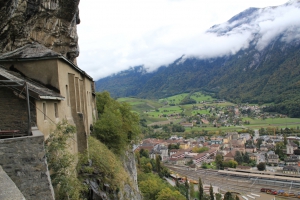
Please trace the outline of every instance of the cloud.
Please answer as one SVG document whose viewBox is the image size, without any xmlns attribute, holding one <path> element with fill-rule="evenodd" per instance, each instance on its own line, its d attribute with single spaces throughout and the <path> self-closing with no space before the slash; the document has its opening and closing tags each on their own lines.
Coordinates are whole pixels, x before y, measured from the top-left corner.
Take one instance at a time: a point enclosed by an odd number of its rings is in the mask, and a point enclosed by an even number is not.
<svg viewBox="0 0 300 200">
<path fill-rule="evenodd" d="M 162 65 L 167 65 L 183 55 L 190 57 L 208 58 L 234 54 L 241 49 L 245 49 L 249 46 L 249 42 L 258 34 L 260 36 L 257 42 L 257 48 L 262 49 L 276 36 L 285 30 L 297 27 L 299 27 L 299 9 L 292 5 L 277 9 L 271 7 L 260 11 L 261 13 L 260 17 L 252 19 L 251 23 L 247 24 L 239 25 L 240 21 L 236 21 L 235 24 L 223 23 L 234 15 L 246 9 L 251 6 L 255 6 L 254 1 L 227 0 L 227 1 L 214 0 L 208 1 L 186 0 L 130 0 L 126 1 L 112 0 L 102 0 L 91 3 L 83 1 L 80 2 L 80 9 L 81 23 L 78 27 L 80 51 L 81 50 L 78 60 L 79 66 L 95 79 L 101 78 L 134 66 L 143 65 L 151 71 Z M 222 24 L 217 28 L 226 30 L 225 34 L 221 35 L 211 32 L 206 32 L 207 29 L 214 24 Z M 271 4 L 276 5 L 281 4 L 285 1 L 276 1 L 264 1 L 264 4 L 258 4 L 263 7 Z M 290 35 L 286 34 L 285 41 L 293 39 Z"/>
</svg>

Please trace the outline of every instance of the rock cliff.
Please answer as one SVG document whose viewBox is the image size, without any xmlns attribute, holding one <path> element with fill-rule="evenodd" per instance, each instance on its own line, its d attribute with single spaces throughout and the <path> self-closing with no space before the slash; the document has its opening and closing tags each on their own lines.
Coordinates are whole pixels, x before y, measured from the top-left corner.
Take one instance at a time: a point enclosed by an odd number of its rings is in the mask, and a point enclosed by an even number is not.
<svg viewBox="0 0 300 200">
<path fill-rule="evenodd" d="M 8 52 L 23 46 L 28 43 L 35 41 L 63 55 L 71 61 L 76 63 L 76 58 L 79 55 L 78 40 L 76 25 L 80 23 L 78 5 L 80 0 L 0 0 L 0 53 Z"/>
</svg>

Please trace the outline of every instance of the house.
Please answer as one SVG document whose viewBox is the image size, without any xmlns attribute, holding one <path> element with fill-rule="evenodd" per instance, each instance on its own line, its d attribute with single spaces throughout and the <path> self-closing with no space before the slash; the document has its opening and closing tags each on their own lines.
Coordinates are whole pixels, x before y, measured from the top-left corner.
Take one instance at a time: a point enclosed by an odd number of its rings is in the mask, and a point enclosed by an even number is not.
<svg viewBox="0 0 300 200">
<path fill-rule="evenodd" d="M 210 144 L 222 144 L 222 139 L 216 139 L 214 140 L 210 140 Z"/>
<path fill-rule="evenodd" d="M 149 154 L 149 157 L 153 159 L 157 158 L 156 157 L 156 155 L 162 156 L 161 157 L 162 160 L 160 161 L 164 161 L 168 160 L 169 156 L 168 153 L 168 149 L 167 147 L 162 145 L 158 145 L 157 148 L 152 149 Z"/>
<path fill-rule="evenodd" d="M 288 140 L 288 144 L 286 146 L 286 153 L 287 155 L 291 155 L 294 154 L 294 150 L 298 149 L 298 146 L 292 141 Z"/>
<path fill-rule="evenodd" d="M 235 154 L 236 154 L 236 150 L 232 150 L 224 156 L 224 161 L 234 160 Z"/>
<path fill-rule="evenodd" d="M 263 144 L 260 145 L 260 150 L 263 151 L 268 151 L 268 149 L 267 145 Z"/>
<path fill-rule="evenodd" d="M 186 163 L 186 159 L 182 157 L 178 158 L 170 158 L 169 161 L 171 164 L 178 165 L 185 165 Z"/>
<path fill-rule="evenodd" d="M 235 140 L 239 139 L 239 135 L 238 132 L 227 132 L 226 135 L 227 136 L 229 137 L 229 140 Z"/>
<path fill-rule="evenodd" d="M 180 149 L 186 149 L 190 148 L 190 142 L 184 141 L 182 143 L 181 141 L 179 145 Z"/>
<path fill-rule="evenodd" d="M 1 105 L 9 105 L 1 107 L 0 118 L 0 129 L 18 130 L 20 132 L 26 132 L 30 133 L 31 126 L 37 126 L 39 130 L 44 134 L 46 140 L 49 136 L 50 132 L 55 129 L 57 123 L 63 120 L 67 120 L 69 124 L 75 125 L 77 132 L 71 143 L 70 149 L 73 153 L 86 151 L 87 145 L 87 137 L 90 133 L 92 129 L 92 125 L 97 117 L 95 93 L 95 88 L 93 79 L 76 65 L 60 54 L 53 51 L 37 43 L 31 43 L 12 51 L 0 55 L 0 85 L 5 87 L 0 87 L 0 101 Z M 28 87 L 29 99 L 29 103 L 22 99 L 26 94 L 23 86 L 25 82 Z M 23 110 L 29 105 L 30 109 L 30 118 L 26 117 L 26 111 Z"/>
<path fill-rule="evenodd" d="M 220 147 L 220 145 L 216 144 L 212 144 L 210 147 L 211 149 L 219 151 Z"/>
<path fill-rule="evenodd" d="M 267 164 L 274 165 L 278 165 L 279 160 L 279 156 L 276 154 L 268 154 L 267 157 Z"/>
<path fill-rule="evenodd" d="M 253 153 L 257 151 L 256 146 L 254 145 L 246 145 L 245 150 L 245 151 L 249 153 Z"/>
<path fill-rule="evenodd" d="M 245 146 L 242 144 L 234 143 L 232 144 L 231 145 L 231 149 L 234 150 L 239 151 L 243 153 L 245 153 Z"/>
<path fill-rule="evenodd" d="M 205 162 L 208 156 L 208 154 L 206 153 L 200 153 L 192 159 L 193 163 L 199 166 L 200 165 L 204 162 Z"/>
<path fill-rule="evenodd" d="M 297 155 L 290 155 L 289 157 L 285 159 L 285 162 L 287 166 L 294 166 L 298 165 L 298 163 L 300 160 Z"/>
<path fill-rule="evenodd" d="M 283 173 L 288 174 L 299 174 L 299 167 L 297 166 L 286 166 L 284 167 L 283 168 Z"/>
</svg>

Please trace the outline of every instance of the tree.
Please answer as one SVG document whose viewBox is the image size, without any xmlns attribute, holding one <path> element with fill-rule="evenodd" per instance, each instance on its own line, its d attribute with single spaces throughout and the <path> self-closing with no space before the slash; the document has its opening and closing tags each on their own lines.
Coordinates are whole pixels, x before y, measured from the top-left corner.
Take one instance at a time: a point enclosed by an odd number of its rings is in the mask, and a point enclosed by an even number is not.
<svg viewBox="0 0 300 200">
<path fill-rule="evenodd" d="M 190 183 L 190 197 L 192 200 L 195 196 L 195 188 L 193 187 L 195 187 L 193 183 Z"/>
<path fill-rule="evenodd" d="M 215 194 L 216 200 L 222 200 L 222 195 L 220 193 L 217 193 Z"/>
<path fill-rule="evenodd" d="M 266 168 L 266 164 L 263 162 L 261 162 L 257 165 L 257 169 L 260 171 L 264 171 Z"/>
<path fill-rule="evenodd" d="M 185 182 L 186 196 L 186 200 L 189 200 L 189 186 L 190 188 L 187 177 L 185 177 Z"/>
<path fill-rule="evenodd" d="M 185 200 L 184 196 L 178 191 L 174 191 L 169 188 L 165 188 L 163 189 L 157 194 L 156 199 L 157 200 Z"/>
<path fill-rule="evenodd" d="M 260 147 L 263 141 L 263 139 L 259 138 L 258 140 L 257 138 L 257 142 L 256 145 L 259 150 L 260 148 Z"/>
<path fill-rule="evenodd" d="M 155 159 L 156 169 L 156 170 L 159 175 L 161 171 L 161 165 L 160 156 L 158 155 L 156 155 L 156 161 Z"/>
<path fill-rule="evenodd" d="M 213 189 L 212 185 L 210 184 L 209 192 L 210 194 L 210 200 L 214 200 L 214 196 Z"/>
<path fill-rule="evenodd" d="M 287 138 L 285 133 L 284 135 L 284 144 L 286 147 L 287 143 Z"/>
<path fill-rule="evenodd" d="M 199 200 L 203 200 L 204 192 L 202 181 L 200 177 L 199 178 L 198 188 L 199 194 Z"/>
<path fill-rule="evenodd" d="M 224 196 L 224 199 L 222 200 L 234 200 L 233 195 L 232 196 L 231 192 L 226 192 Z"/>
<path fill-rule="evenodd" d="M 280 159 L 284 159 L 285 154 L 284 153 L 283 151 L 285 148 L 284 142 L 278 142 L 277 144 L 276 142 L 275 149 L 275 153 L 278 155 Z"/>
<path fill-rule="evenodd" d="M 215 160 L 217 169 L 222 169 L 223 168 L 222 164 L 223 160 L 223 158 L 221 154 L 217 154 Z"/>
<path fill-rule="evenodd" d="M 140 150 L 140 157 L 142 157 L 149 158 L 149 154 L 148 150 L 144 150 L 143 148 L 141 149 Z"/>
<path fill-rule="evenodd" d="M 249 163 L 250 162 L 250 158 L 248 152 L 246 152 L 243 157 L 243 162 L 245 163 Z"/>
<path fill-rule="evenodd" d="M 139 116 L 135 113 L 131 112 L 131 108 L 129 104 L 125 102 L 120 103 L 115 100 L 111 98 L 108 92 L 101 93 L 97 93 L 97 104 L 98 114 L 99 118 L 94 125 L 93 135 L 115 153 L 120 155 L 126 149 L 131 142 L 137 140 L 140 132 L 139 123 Z"/>
<path fill-rule="evenodd" d="M 236 151 L 234 158 L 235 161 L 239 164 L 243 163 L 243 157 L 240 151 Z"/>
</svg>

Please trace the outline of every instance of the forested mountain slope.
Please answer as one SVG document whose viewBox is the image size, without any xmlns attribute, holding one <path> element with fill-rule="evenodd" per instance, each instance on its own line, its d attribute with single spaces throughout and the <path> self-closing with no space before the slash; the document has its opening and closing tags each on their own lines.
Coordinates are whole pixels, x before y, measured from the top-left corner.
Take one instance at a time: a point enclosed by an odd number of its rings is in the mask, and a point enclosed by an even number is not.
<svg viewBox="0 0 300 200">
<path fill-rule="evenodd" d="M 112 96 L 136 96 L 146 98 L 159 98 L 169 96 L 180 93 L 203 90 L 214 92 L 217 97 L 226 99 L 235 102 L 264 103 L 269 103 L 274 102 L 276 106 L 268 109 L 273 111 L 277 111 L 294 116 L 300 116 L 299 106 L 300 88 L 300 23 L 296 24 L 279 27 L 280 31 L 276 32 L 269 31 L 268 35 L 264 33 L 262 23 L 266 23 L 266 17 L 260 17 L 271 12 L 276 8 L 269 8 L 261 9 L 251 8 L 235 16 L 226 23 L 214 26 L 207 31 L 207 34 L 214 34 L 220 37 L 230 37 L 235 34 L 240 33 L 244 33 L 250 36 L 246 39 L 250 41 L 237 51 L 228 55 L 218 56 L 211 58 L 207 58 L 183 56 L 167 66 L 160 67 L 157 71 L 149 73 L 141 66 L 130 69 L 97 81 L 97 91 L 108 90 Z M 279 8 L 286 9 L 292 5 L 299 8 L 300 1 L 291 1 Z M 275 23 L 277 19 L 275 15 L 267 15 L 271 18 L 267 20 Z"/>
</svg>

